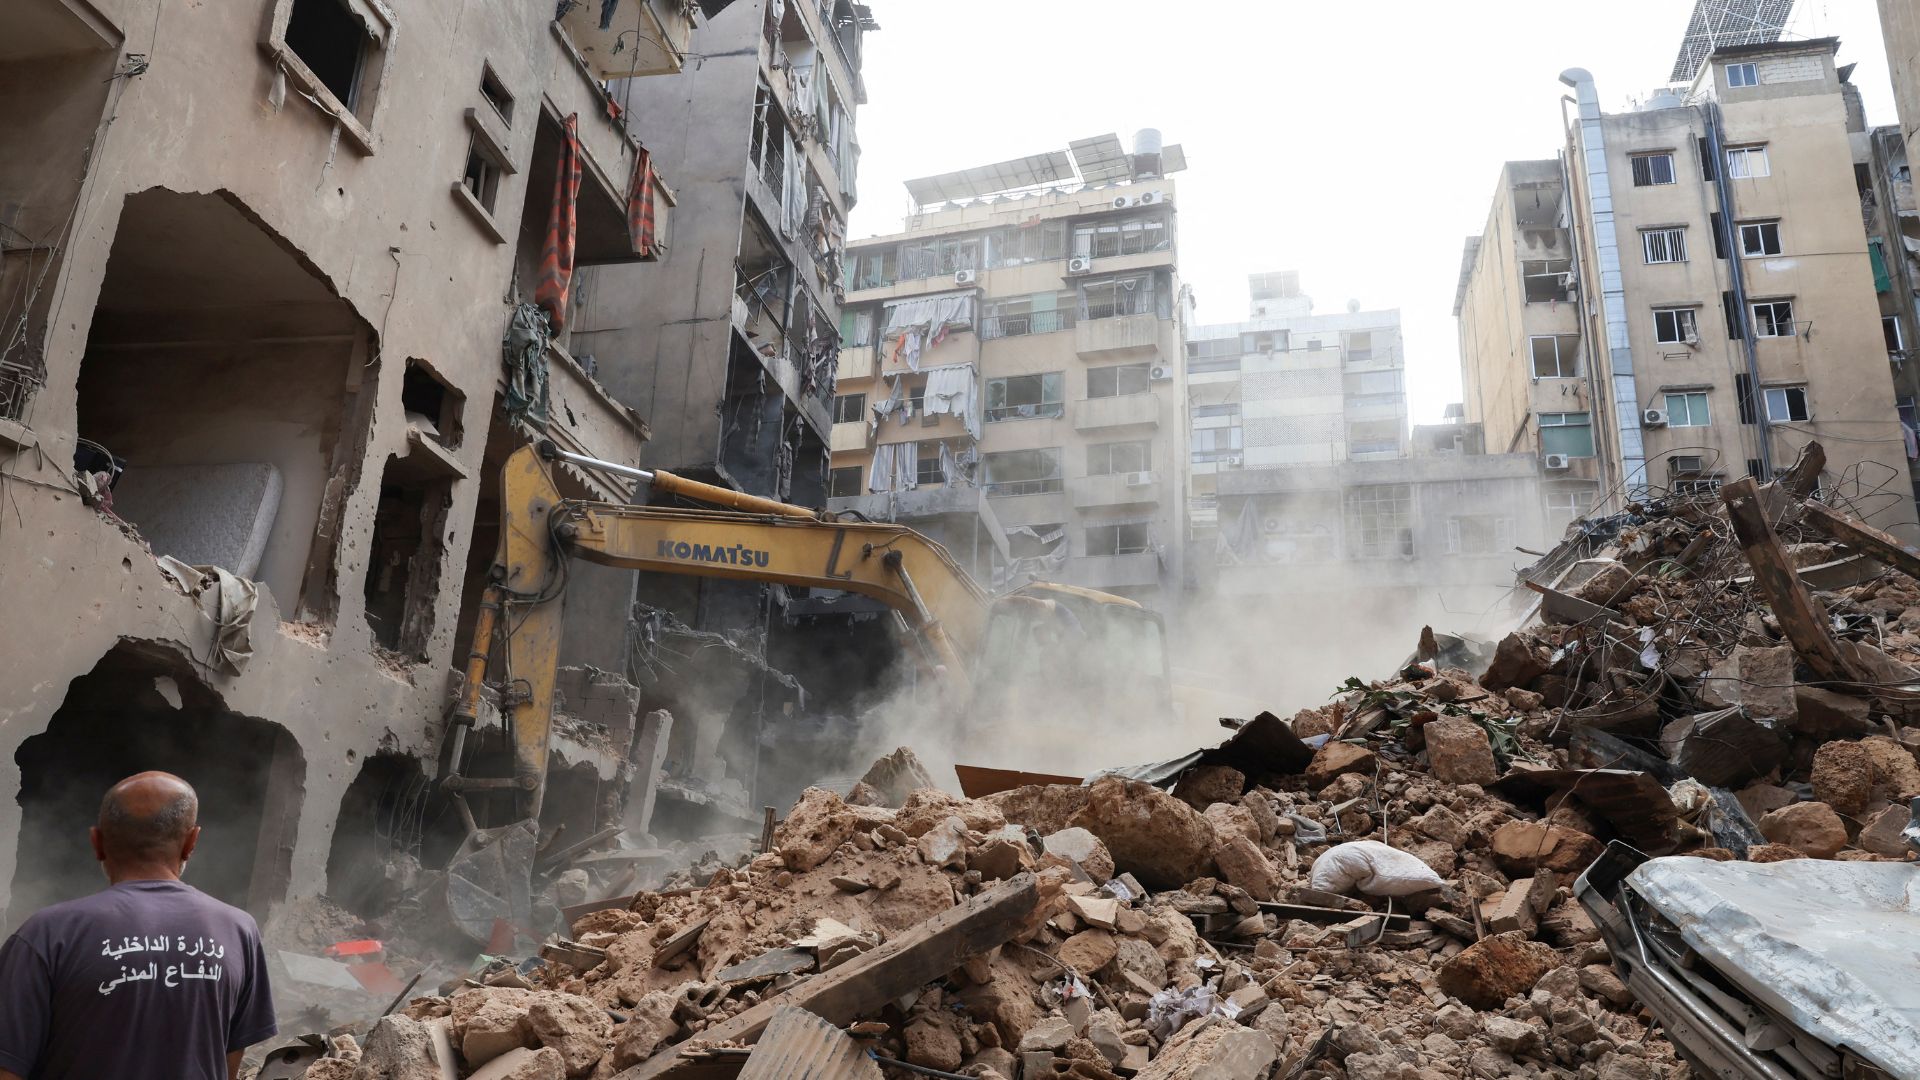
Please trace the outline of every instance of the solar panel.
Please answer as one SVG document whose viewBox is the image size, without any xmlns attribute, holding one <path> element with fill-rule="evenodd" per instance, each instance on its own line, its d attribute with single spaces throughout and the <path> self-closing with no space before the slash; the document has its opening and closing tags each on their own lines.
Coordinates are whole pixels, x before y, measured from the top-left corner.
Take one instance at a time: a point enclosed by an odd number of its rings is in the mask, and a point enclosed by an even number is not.
<svg viewBox="0 0 1920 1080">
<path fill-rule="evenodd" d="M 1074 173 L 1067 152 L 1051 151 L 982 166 L 907 181 L 906 186 L 915 204 L 922 206 L 1070 180 Z"/>
<path fill-rule="evenodd" d="M 1696 0 L 1669 81 L 1676 83 L 1692 83 L 1708 56 L 1718 48 L 1778 41 L 1791 14 L 1794 0 Z"/>
<path fill-rule="evenodd" d="M 1116 134 L 1109 134 L 1072 141 L 1068 147 L 1082 180 L 1090 185 L 1132 178 L 1132 162 Z"/>
<path fill-rule="evenodd" d="M 1184 170 L 1187 166 L 1183 148 L 1180 144 L 1172 144 L 1164 147 L 1162 153 L 1162 174 L 1169 174 Z"/>
</svg>

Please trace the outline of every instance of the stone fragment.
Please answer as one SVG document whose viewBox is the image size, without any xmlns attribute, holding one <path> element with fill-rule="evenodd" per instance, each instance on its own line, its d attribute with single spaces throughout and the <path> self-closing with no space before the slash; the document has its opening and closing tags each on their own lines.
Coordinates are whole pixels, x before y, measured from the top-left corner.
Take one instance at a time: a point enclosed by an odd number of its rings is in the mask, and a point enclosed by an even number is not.
<svg viewBox="0 0 1920 1080">
<path fill-rule="evenodd" d="M 1479 679 L 1480 686 L 1499 693 L 1512 686 L 1526 687 L 1548 670 L 1549 665 L 1542 650 L 1535 647 L 1525 638 L 1516 632 L 1507 634 L 1496 646 L 1495 655 L 1487 670 Z"/>
<path fill-rule="evenodd" d="M 1073 1024 L 1064 1017 L 1054 1016 L 1043 1019 L 1029 1028 L 1020 1039 L 1018 1049 L 1022 1054 L 1037 1051 L 1062 1051 L 1074 1034 Z"/>
<path fill-rule="evenodd" d="M 1787 724 L 1766 715 L 1752 715 L 1732 706 L 1720 710 L 1676 718 L 1661 730 L 1661 746 L 1671 762 L 1702 783 L 1714 787 L 1731 787 L 1763 775 L 1782 763 L 1787 756 Z"/>
<path fill-rule="evenodd" d="M 1118 866 L 1134 874 L 1145 885 L 1159 889 L 1176 888 L 1209 871 L 1214 838 L 1212 828 L 1200 813 L 1150 784 L 1108 775 L 1088 786 L 1088 801 L 1071 823 L 1088 830 L 1101 840 Z"/>
<path fill-rule="evenodd" d="M 1117 945 L 1114 935 L 1108 931 L 1096 928 L 1081 931 L 1073 935 L 1060 945 L 1057 954 L 1059 962 L 1084 975 L 1089 975 L 1104 967 L 1116 957 Z"/>
<path fill-rule="evenodd" d="M 1330 740 L 1316 752 L 1305 772 L 1305 778 L 1309 787 L 1317 790 L 1325 787 L 1337 777 L 1349 773 L 1364 773 L 1371 776 L 1375 766 L 1375 755 L 1370 749 L 1356 744 Z"/>
<path fill-rule="evenodd" d="M 1203 810 L 1215 803 L 1237 803 L 1246 789 L 1247 781 L 1245 774 L 1228 766 L 1216 765 L 1200 765 L 1192 768 L 1180 776 L 1173 789 L 1173 795 L 1197 810 Z"/>
<path fill-rule="evenodd" d="M 427 1024 L 401 1016 L 391 1015 L 380 1018 L 369 1033 L 353 1072 L 354 1080 L 442 1080 L 442 1074 L 435 1057 L 433 1043 Z"/>
<path fill-rule="evenodd" d="M 1264 846 L 1271 844 L 1278 834 L 1281 820 L 1267 797 L 1256 792 L 1249 792 L 1240 799 L 1240 805 L 1245 808 L 1254 822 L 1259 835 L 1253 838 Z"/>
<path fill-rule="evenodd" d="M 607 1050 L 607 1042 L 612 1030 L 612 1022 L 606 1011 L 590 999 L 571 994 L 547 991 L 538 994 L 527 1013 L 527 1023 L 542 1046 L 559 1054 L 568 1077 L 578 1077 L 590 1072 Z"/>
<path fill-rule="evenodd" d="M 1785 788 L 1758 780 L 1737 791 L 1735 797 L 1749 818 L 1756 822 L 1767 813 L 1796 801 L 1795 793 Z"/>
<path fill-rule="evenodd" d="M 1443 804 L 1436 804 L 1420 817 L 1408 823 L 1418 832 L 1446 844 L 1457 852 L 1465 847 L 1469 837 L 1468 829 L 1459 815 Z"/>
<path fill-rule="evenodd" d="M 1239 803 L 1216 802 L 1204 808 L 1203 815 L 1218 838 L 1222 840 L 1234 835 L 1241 835 L 1258 842 L 1260 829 L 1251 812 Z"/>
<path fill-rule="evenodd" d="M 960 818 L 949 816 L 920 835 L 916 843 L 922 859 L 929 865 L 950 869 L 966 870 L 968 859 L 968 840 L 966 827 Z"/>
<path fill-rule="evenodd" d="M 527 1014 L 533 1002 L 534 992 L 513 988 L 489 987 L 464 990 L 451 997 L 453 1037 L 464 1060 L 471 1066 L 479 1065 L 517 1047 L 532 1047 L 536 1045 L 535 1037 L 527 1021 Z"/>
<path fill-rule="evenodd" d="M 894 824 L 908 836 L 918 837 L 951 817 L 959 818 L 967 830 L 980 833 L 992 833 L 1009 823 L 997 804 L 986 800 L 965 799 L 935 788 L 924 788 L 910 793 L 894 817 Z"/>
<path fill-rule="evenodd" d="M 1872 762 L 1877 795 L 1891 801 L 1910 801 L 1911 797 L 1920 796 L 1920 767 L 1911 751 L 1897 741 L 1882 735 L 1865 738 L 1859 744 L 1868 754 Z"/>
<path fill-rule="evenodd" d="M 1504 692 L 1504 697 L 1510 707 L 1518 712 L 1532 712 L 1540 710 L 1544 705 L 1543 695 L 1511 685 Z"/>
<path fill-rule="evenodd" d="M 1470 719 L 1455 717 L 1444 717 L 1426 724 L 1423 730 L 1431 774 L 1442 783 L 1491 785 L 1500 775 L 1486 730 Z"/>
<path fill-rule="evenodd" d="M 1783 730 L 1793 730 L 1798 724 L 1797 692 L 1794 675 L 1797 656 L 1790 644 L 1764 647 L 1743 644 L 1737 646 L 1707 673 L 1700 692 L 1701 701 L 1710 707 L 1743 706 L 1750 716 L 1779 720 Z"/>
<path fill-rule="evenodd" d="M 1539 1053 L 1542 1043 L 1542 1033 L 1538 1027 L 1503 1016 L 1488 1016 L 1483 1023 L 1483 1029 L 1495 1049 L 1510 1055 L 1517 1056 Z"/>
<path fill-rule="evenodd" d="M 1767 863 L 1807 858 L 1805 854 L 1795 848 L 1782 844 L 1770 843 L 1748 845 L 1747 861 L 1755 863 Z"/>
<path fill-rule="evenodd" d="M 1580 987 L 1616 1008 L 1627 1008 L 1635 1002 L 1635 997 L 1612 967 L 1604 965 L 1589 965 L 1581 968 L 1579 974 Z"/>
<path fill-rule="evenodd" d="M 1603 606 L 1616 607 L 1630 597 L 1630 584 L 1633 578 L 1632 571 L 1621 562 L 1609 560 L 1599 564 L 1590 577 L 1575 588 L 1572 595 L 1586 602 Z"/>
<path fill-rule="evenodd" d="M 1032 855 L 1024 841 L 1018 843 L 1005 839 L 996 838 L 990 840 L 971 853 L 967 861 L 968 869 L 980 872 L 984 880 L 1004 880 L 1032 866 Z"/>
<path fill-rule="evenodd" d="M 1440 966 L 1436 975 L 1440 989 L 1470 1006 L 1484 1011 L 1499 1008 L 1508 998 L 1525 996 L 1556 962 L 1556 954 L 1550 946 L 1529 940 L 1523 935 L 1514 933 L 1490 936 L 1464 949 Z"/>
<path fill-rule="evenodd" d="M 1215 861 L 1226 880 L 1233 885 L 1245 890 L 1257 900 L 1267 901 L 1274 900 L 1279 888 L 1278 873 L 1258 845 L 1244 836 L 1235 835 L 1215 849 Z"/>
<path fill-rule="evenodd" d="M 875 761 L 860 781 L 881 794 L 885 806 L 901 806 L 912 792 L 937 786 L 928 772 L 910 748 L 900 747 Z"/>
<path fill-rule="evenodd" d="M 1068 827 L 1070 819 L 1087 804 L 1087 787 L 1077 784 L 1038 784 L 1024 786 L 986 796 L 980 801 L 993 806 L 1002 812 L 1007 822 L 1023 825 L 1043 835 L 1059 831 Z"/>
<path fill-rule="evenodd" d="M 796 872 L 810 870 L 824 861 L 846 841 L 859 825 L 859 817 L 833 792 L 825 788 L 811 787 L 805 790 L 775 831 L 773 848 L 787 868 Z"/>
<path fill-rule="evenodd" d="M 933 1013 L 923 1013 L 907 1024 L 902 1033 L 905 1049 L 905 1058 L 909 1063 L 929 1068 L 950 1072 L 958 1069 L 963 1062 L 963 1050 L 959 1035 L 949 1020 L 954 1014 L 940 1010 Z"/>
<path fill-rule="evenodd" d="M 1542 869 L 1548 869 L 1565 876 L 1577 876 L 1603 852 L 1604 847 L 1592 836 L 1559 826 L 1536 822 L 1510 821 L 1494 831 L 1490 839 L 1492 852 L 1502 869 L 1511 874 L 1530 874 Z"/>
<path fill-rule="evenodd" d="M 1818 801 L 1796 803 L 1767 814 L 1758 823 L 1759 830 L 1770 842 L 1791 847 L 1811 858 L 1830 859 L 1849 843 L 1844 821 L 1829 805 Z"/>
<path fill-rule="evenodd" d="M 1911 819 L 1911 811 L 1907 806 L 1895 804 L 1887 806 L 1867 819 L 1861 827 L 1857 839 L 1857 847 L 1874 854 L 1897 858 L 1904 856 L 1909 850 L 1902 833 Z"/>
<path fill-rule="evenodd" d="M 1101 977 L 1108 980 L 1141 985 L 1148 988 L 1145 992 L 1151 994 L 1165 987 L 1168 982 L 1168 965 L 1151 943 L 1137 937 L 1120 936 L 1115 939 L 1115 956 L 1103 970 Z"/>
<path fill-rule="evenodd" d="M 1794 688 L 1797 717 L 1795 731 L 1819 739 L 1854 738 L 1866 734 L 1871 728 L 1869 716 L 1870 704 L 1866 699 L 1819 687 L 1799 685 Z"/>
<path fill-rule="evenodd" d="M 1821 745 L 1814 754 L 1810 779 L 1815 799 L 1829 804 L 1840 815 L 1857 816 L 1871 804 L 1875 787 L 1873 760 L 1867 749 L 1857 742 L 1833 741 Z"/>
<path fill-rule="evenodd" d="M 624 1013 L 629 1019 L 618 1029 L 613 1054 L 613 1063 L 616 1068 L 628 1068 L 651 1056 L 677 1032 L 679 1026 L 672 1016 L 679 996 L 670 990 L 658 990 L 646 995 Z"/>
<path fill-rule="evenodd" d="M 567 1075 L 561 1055 L 555 1050 L 543 1047 L 539 1049 L 517 1048 L 494 1059 L 469 1075 L 469 1080 L 560 1080 Z"/>
<path fill-rule="evenodd" d="M 1048 854 L 1061 856 L 1075 863 L 1095 884 L 1103 884 L 1113 876 L 1115 869 L 1113 859 L 1106 847 L 1093 833 L 1082 827 L 1068 827 L 1046 835 L 1042 840 L 1043 849 Z"/>
<path fill-rule="evenodd" d="M 856 781 L 843 800 L 849 805 L 875 807 L 884 807 L 888 805 L 887 796 L 863 781 Z"/>
</svg>

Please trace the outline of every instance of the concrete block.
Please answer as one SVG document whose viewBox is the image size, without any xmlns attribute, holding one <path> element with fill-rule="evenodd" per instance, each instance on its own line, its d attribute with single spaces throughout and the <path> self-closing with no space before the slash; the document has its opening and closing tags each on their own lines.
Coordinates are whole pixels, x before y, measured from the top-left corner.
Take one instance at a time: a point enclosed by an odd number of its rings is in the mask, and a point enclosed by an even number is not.
<svg viewBox="0 0 1920 1080">
<path fill-rule="evenodd" d="M 251 579 L 258 573 L 280 504 L 284 484 L 279 470 L 269 462 L 193 465 L 130 465 L 113 491 L 115 512 L 137 527 L 156 555 L 171 555 L 191 565 L 214 565 Z"/>
<path fill-rule="evenodd" d="M 641 721 L 633 745 L 633 778 L 622 822 L 631 838 L 650 835 L 650 824 L 657 797 L 660 773 L 665 761 L 673 725 L 673 717 L 667 710 L 650 711 Z"/>
</svg>

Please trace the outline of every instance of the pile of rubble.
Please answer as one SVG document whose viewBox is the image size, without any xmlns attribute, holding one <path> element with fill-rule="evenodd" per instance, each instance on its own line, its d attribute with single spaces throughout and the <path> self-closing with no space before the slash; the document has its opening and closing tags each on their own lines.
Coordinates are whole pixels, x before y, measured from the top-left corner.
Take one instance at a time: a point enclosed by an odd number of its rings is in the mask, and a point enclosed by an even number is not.
<svg viewBox="0 0 1920 1080">
<path fill-rule="evenodd" d="M 579 917 L 539 964 L 506 966 L 380 1020 L 362 1043 L 342 1038 L 306 1075 L 318 1078 L 671 1078 L 811 1076 L 1119 1080 L 1491 1080 L 1502 1077 L 1681 1080 L 1690 1074 L 1620 979 L 1571 886 L 1612 840 L 1643 852 L 1723 859 L 1900 859 L 1901 800 L 1920 794 L 1919 730 L 1905 727 L 1920 691 L 1920 591 L 1909 566 L 1849 517 L 1795 498 L 1791 474 L 1780 489 L 1733 485 L 1723 502 L 1671 499 L 1589 526 L 1530 574 L 1539 615 L 1487 650 L 1429 634 L 1394 679 L 1349 683 L 1329 706 L 1239 723 L 1221 746 L 1073 784 L 1035 783 L 965 799 L 933 788 L 906 751 L 888 756 L 850 796 L 808 788 L 756 856 L 683 885 L 621 898 Z M 1844 550 L 1822 528 L 1849 529 Z"/>
</svg>

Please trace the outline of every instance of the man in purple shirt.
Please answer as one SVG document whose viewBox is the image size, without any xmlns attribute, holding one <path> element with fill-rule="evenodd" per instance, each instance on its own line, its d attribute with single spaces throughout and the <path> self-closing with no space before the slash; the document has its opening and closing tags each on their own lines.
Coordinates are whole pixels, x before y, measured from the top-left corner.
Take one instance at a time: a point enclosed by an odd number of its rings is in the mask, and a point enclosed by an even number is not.
<svg viewBox="0 0 1920 1080">
<path fill-rule="evenodd" d="M 0 1080 L 234 1080 L 245 1048 L 277 1033 L 259 930 L 252 917 L 178 880 L 199 838 L 196 794 L 184 780 L 163 772 L 144 772 L 122 781 L 107 793 L 90 839 L 111 885 L 97 894 L 45 908 L 28 919 L 0 948 Z"/>
</svg>

